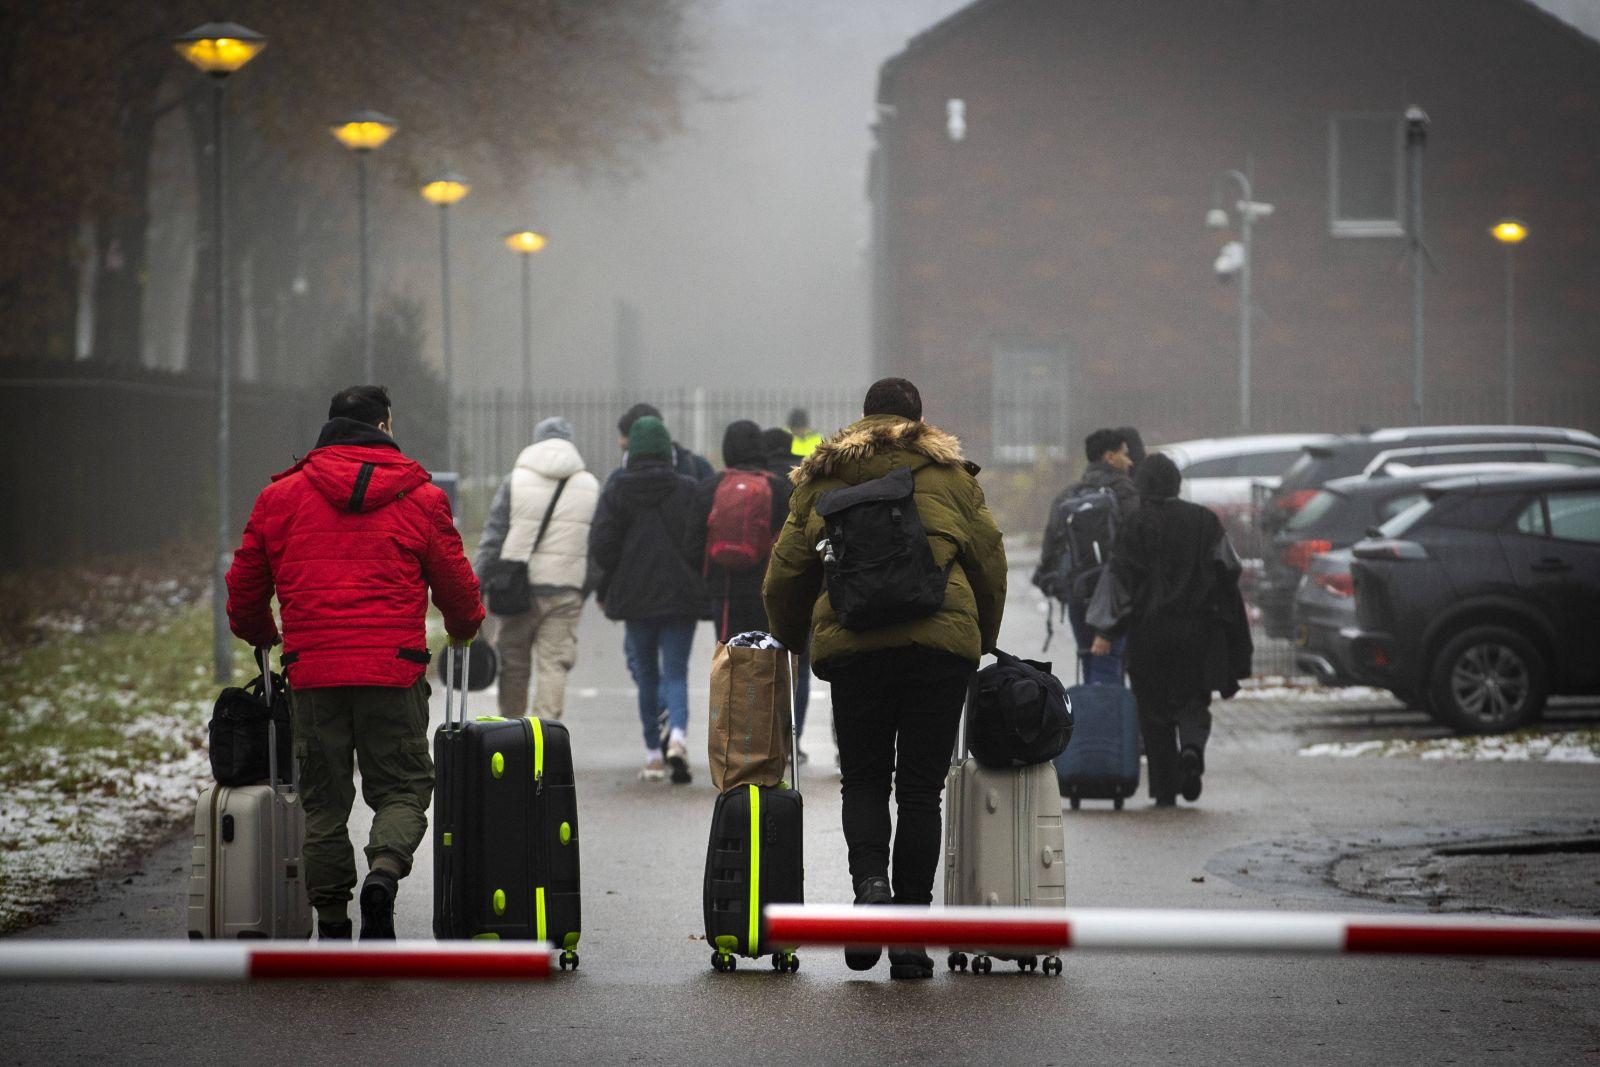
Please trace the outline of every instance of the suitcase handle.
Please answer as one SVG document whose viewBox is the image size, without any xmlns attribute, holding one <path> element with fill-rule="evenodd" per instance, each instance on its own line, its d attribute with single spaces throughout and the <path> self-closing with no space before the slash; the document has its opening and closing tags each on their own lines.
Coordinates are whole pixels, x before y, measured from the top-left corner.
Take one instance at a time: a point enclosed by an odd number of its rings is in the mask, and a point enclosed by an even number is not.
<svg viewBox="0 0 1600 1067">
<path fill-rule="evenodd" d="M 792 788 L 799 793 L 798 760 L 798 747 L 797 724 L 795 708 L 795 699 L 800 656 L 789 652 L 788 658 L 790 670 L 789 687 L 790 706 L 789 725 L 790 730 L 789 737 L 791 752 L 791 778 Z"/>
<path fill-rule="evenodd" d="M 455 727 L 464 727 L 467 715 L 469 671 L 468 665 L 464 660 L 468 646 L 455 644 L 447 638 L 445 653 L 446 692 L 445 697 L 445 727 L 447 731 Z M 459 685 L 459 720 L 453 720 L 453 699 Z"/>
<path fill-rule="evenodd" d="M 256 660 L 261 672 L 264 696 L 268 710 L 269 784 L 276 793 L 283 783 L 280 778 L 280 769 L 278 761 L 276 718 L 273 712 L 273 700 L 272 677 L 270 658 L 270 648 L 255 648 L 254 652 Z M 297 774 L 295 780 L 288 784 L 297 784 Z"/>
</svg>

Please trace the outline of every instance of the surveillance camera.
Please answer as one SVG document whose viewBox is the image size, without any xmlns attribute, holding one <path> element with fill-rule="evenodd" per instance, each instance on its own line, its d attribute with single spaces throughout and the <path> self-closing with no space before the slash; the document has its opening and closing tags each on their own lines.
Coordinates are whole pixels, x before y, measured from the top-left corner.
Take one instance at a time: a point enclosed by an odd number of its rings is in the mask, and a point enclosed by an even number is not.
<svg viewBox="0 0 1600 1067">
<path fill-rule="evenodd" d="M 965 138 L 967 128 L 965 112 L 966 105 L 964 100 L 957 98 L 947 100 L 947 133 L 951 141 L 959 142 Z"/>
<path fill-rule="evenodd" d="M 1220 251 L 1213 268 L 1218 280 L 1224 283 L 1231 281 L 1234 276 L 1242 270 L 1245 264 L 1245 254 L 1243 244 L 1237 241 L 1232 241 L 1225 244 Z"/>
<path fill-rule="evenodd" d="M 1412 104 L 1405 112 L 1405 118 L 1408 125 L 1413 127 L 1426 128 L 1430 122 L 1428 115 L 1422 108 Z"/>
</svg>

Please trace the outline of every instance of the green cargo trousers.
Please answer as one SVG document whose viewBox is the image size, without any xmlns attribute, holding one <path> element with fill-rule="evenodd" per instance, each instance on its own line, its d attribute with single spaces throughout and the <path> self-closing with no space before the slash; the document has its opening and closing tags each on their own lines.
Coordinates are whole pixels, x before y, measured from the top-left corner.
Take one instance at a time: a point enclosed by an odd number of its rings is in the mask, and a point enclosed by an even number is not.
<svg viewBox="0 0 1600 1067">
<path fill-rule="evenodd" d="M 375 813 L 365 853 L 370 867 L 379 856 L 390 857 L 403 875 L 410 872 L 414 852 L 427 830 L 427 814 L 434 786 L 434 771 L 427 738 L 429 685 L 424 677 L 408 688 L 363 686 L 321 688 L 291 691 L 295 755 L 299 763 L 299 786 L 306 819 L 304 862 L 309 901 L 323 917 L 341 912 L 349 902 L 358 878 L 347 823 L 355 799 L 354 760 L 359 762 L 364 800 Z"/>
</svg>

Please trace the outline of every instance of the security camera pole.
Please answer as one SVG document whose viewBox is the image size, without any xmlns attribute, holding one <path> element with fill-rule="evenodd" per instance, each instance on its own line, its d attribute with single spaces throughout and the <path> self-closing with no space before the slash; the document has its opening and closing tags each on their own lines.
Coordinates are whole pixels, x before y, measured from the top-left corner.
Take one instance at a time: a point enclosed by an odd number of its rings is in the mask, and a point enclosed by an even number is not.
<svg viewBox="0 0 1600 1067">
<path fill-rule="evenodd" d="M 1231 179 L 1239 185 L 1241 196 L 1235 205 L 1240 217 L 1240 241 L 1237 253 L 1232 255 L 1227 247 L 1217 261 L 1216 271 L 1224 281 L 1235 271 L 1240 275 L 1239 343 L 1239 376 L 1240 430 L 1247 434 L 1251 428 L 1251 355 L 1253 305 L 1251 284 L 1253 263 L 1252 236 L 1254 220 L 1272 215 L 1274 205 L 1254 201 L 1250 179 L 1243 171 L 1229 170 L 1218 175 L 1213 184 L 1213 206 L 1207 217 L 1208 225 L 1216 229 L 1226 229 L 1229 224 L 1228 214 L 1222 206 L 1222 184 Z"/>
<path fill-rule="evenodd" d="M 1407 159 L 1410 182 L 1410 202 L 1407 225 L 1413 276 L 1413 377 L 1412 404 L 1414 421 L 1419 425 L 1424 422 L 1424 278 L 1426 251 L 1423 243 L 1422 164 L 1429 120 L 1422 108 L 1413 105 L 1405 111 Z"/>
</svg>

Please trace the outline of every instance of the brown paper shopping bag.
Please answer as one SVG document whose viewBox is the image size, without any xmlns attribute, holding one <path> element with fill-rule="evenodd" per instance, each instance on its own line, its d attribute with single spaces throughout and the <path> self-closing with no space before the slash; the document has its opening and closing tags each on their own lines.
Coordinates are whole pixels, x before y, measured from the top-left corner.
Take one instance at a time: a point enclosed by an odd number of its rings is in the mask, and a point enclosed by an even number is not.
<svg viewBox="0 0 1600 1067">
<path fill-rule="evenodd" d="M 710 679 L 709 763 L 713 784 L 722 792 L 744 785 L 775 786 L 785 779 L 790 755 L 789 738 L 791 683 L 788 652 L 781 650 L 716 645 Z"/>
</svg>

